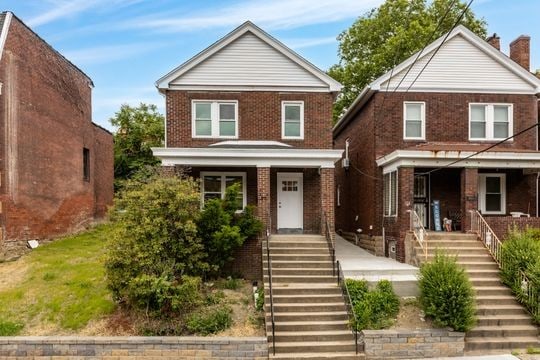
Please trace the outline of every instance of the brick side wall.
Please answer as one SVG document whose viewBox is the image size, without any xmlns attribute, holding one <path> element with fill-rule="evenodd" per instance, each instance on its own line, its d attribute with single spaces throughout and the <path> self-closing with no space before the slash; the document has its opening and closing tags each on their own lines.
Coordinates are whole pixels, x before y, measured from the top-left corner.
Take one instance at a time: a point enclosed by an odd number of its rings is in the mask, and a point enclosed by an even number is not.
<svg viewBox="0 0 540 360">
<path fill-rule="evenodd" d="M 181 359 L 253 359 L 262 360 L 268 358 L 268 348 L 266 338 L 262 337 L 243 338 L 223 337 L 87 337 L 5 337 L 0 339 L 0 358 L 7 360 L 24 360 L 28 359 L 43 360 L 54 358 L 59 360 L 66 359 L 91 360 L 110 359 L 134 359 L 141 360 L 162 359 L 166 360 Z"/>
<path fill-rule="evenodd" d="M 168 147 L 203 147 L 216 142 L 222 141 L 224 139 L 192 139 L 191 100 L 238 100 L 238 108 L 239 140 L 273 140 L 283 142 L 299 148 L 309 148 L 328 149 L 332 148 L 332 136 L 331 132 L 332 122 L 332 112 L 333 96 L 328 93 L 291 93 L 269 92 L 200 92 L 171 90 L 166 93 L 167 137 Z M 281 102 L 286 100 L 304 101 L 304 140 L 281 140 Z"/>
<path fill-rule="evenodd" d="M 485 215 L 484 218 L 489 225 L 497 236 L 501 241 L 505 240 L 507 236 L 509 231 L 516 229 L 521 231 L 525 230 L 529 228 L 533 228 L 540 229 L 540 217 L 526 217 L 514 218 L 510 216 L 489 216 Z"/>
<path fill-rule="evenodd" d="M 90 171 L 96 175 L 110 171 L 110 153 L 105 156 L 106 151 L 111 151 L 112 138 L 110 134 L 104 133 L 95 138 L 94 127 L 91 122 L 91 93 L 90 80 L 58 54 L 15 18 L 13 18 L 0 64 L 0 80 L 4 85 L 2 91 L 2 134 L 3 170 L 0 197 L 3 212 L 1 221 L 4 231 L 4 248 L 21 248 L 7 242 L 17 242 L 24 246 L 25 240 L 51 238 L 80 229 L 94 219 L 95 211 L 101 216 L 112 197 L 112 175 L 100 177 L 91 176 L 89 181 L 83 181 L 83 148 L 88 148 L 95 167 Z"/>
<path fill-rule="evenodd" d="M 94 154 L 91 154 L 91 160 L 93 164 L 93 168 L 90 175 L 94 178 L 95 216 L 99 218 L 106 216 L 108 209 L 113 203 L 114 190 L 113 186 L 114 180 L 114 149 L 113 138 L 110 133 L 94 125 Z"/>
</svg>

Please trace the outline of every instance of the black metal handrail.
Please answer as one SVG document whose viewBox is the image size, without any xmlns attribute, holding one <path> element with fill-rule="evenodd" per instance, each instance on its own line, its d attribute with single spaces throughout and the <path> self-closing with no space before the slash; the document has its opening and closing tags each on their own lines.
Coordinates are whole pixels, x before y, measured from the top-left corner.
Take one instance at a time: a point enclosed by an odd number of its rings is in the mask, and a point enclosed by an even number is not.
<svg viewBox="0 0 540 360">
<path fill-rule="evenodd" d="M 271 232 L 271 226 L 270 224 L 266 231 L 266 245 L 267 265 L 269 288 L 270 307 L 271 315 L 272 337 L 272 342 L 273 354 L 275 355 L 276 351 L 275 344 L 275 327 L 274 310 L 273 299 L 272 276 L 272 264 L 270 254 L 269 244 L 269 240 Z"/>
<path fill-rule="evenodd" d="M 358 333 L 357 326 L 358 322 L 351 299 L 348 287 L 345 280 L 341 266 L 339 261 L 336 261 L 337 269 L 337 280 L 338 286 L 340 286 L 342 290 L 343 297 L 345 298 L 345 302 L 349 315 L 349 319 L 353 321 L 351 325 L 352 331 L 355 338 L 355 342 L 356 354 L 360 353 L 359 352 L 358 345 Z"/>
<path fill-rule="evenodd" d="M 335 266 L 336 262 L 335 248 L 334 244 L 332 240 L 330 226 L 325 212 L 323 210 L 321 217 L 325 227 L 325 235 L 328 246 L 332 260 L 332 269 L 333 275 L 335 278 L 336 274 L 336 270 Z"/>
</svg>

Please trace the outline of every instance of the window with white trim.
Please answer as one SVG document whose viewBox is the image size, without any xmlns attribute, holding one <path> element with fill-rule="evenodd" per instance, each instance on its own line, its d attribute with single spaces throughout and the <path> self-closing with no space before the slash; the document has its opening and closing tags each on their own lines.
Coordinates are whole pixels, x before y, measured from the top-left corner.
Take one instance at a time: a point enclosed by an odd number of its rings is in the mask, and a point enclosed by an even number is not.
<svg viewBox="0 0 540 360">
<path fill-rule="evenodd" d="M 237 101 L 216 101 L 194 100 L 192 103 L 192 135 L 194 138 L 198 137 L 205 138 L 238 138 L 238 105 Z"/>
<path fill-rule="evenodd" d="M 506 214 L 506 174 L 479 174 L 478 190 L 479 196 L 479 209 L 482 214 Z"/>
<path fill-rule="evenodd" d="M 404 107 L 403 111 L 404 115 L 404 139 L 419 140 L 425 140 L 425 102 L 404 102 Z"/>
<path fill-rule="evenodd" d="M 384 216 L 397 216 L 397 198 L 398 200 L 397 191 L 397 171 L 393 171 L 384 175 L 384 191 L 383 198 L 384 212 Z"/>
<path fill-rule="evenodd" d="M 282 139 L 304 139 L 304 105 L 303 101 L 282 101 Z"/>
<path fill-rule="evenodd" d="M 498 140 L 507 138 L 513 134 L 513 104 L 487 104 L 471 103 L 469 106 L 469 140 Z"/>
<path fill-rule="evenodd" d="M 246 173 L 242 172 L 233 172 L 229 173 L 215 172 L 201 172 L 200 179 L 201 177 L 201 191 L 202 203 L 212 199 L 223 199 L 227 188 L 235 184 L 240 184 L 240 190 L 238 195 L 238 199 L 240 204 L 239 210 L 241 210 L 247 205 L 246 192 Z"/>
</svg>

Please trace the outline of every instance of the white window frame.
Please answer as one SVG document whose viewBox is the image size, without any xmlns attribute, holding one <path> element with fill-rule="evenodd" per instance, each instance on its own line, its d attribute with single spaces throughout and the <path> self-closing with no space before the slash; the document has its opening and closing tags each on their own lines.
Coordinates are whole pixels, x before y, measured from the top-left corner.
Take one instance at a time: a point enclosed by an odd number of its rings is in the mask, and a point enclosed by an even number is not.
<svg viewBox="0 0 540 360">
<path fill-rule="evenodd" d="M 242 176 L 242 187 L 243 201 L 242 208 L 245 208 L 247 205 L 247 191 L 246 176 L 246 172 L 200 172 L 201 194 L 201 206 L 204 206 L 204 197 L 205 193 L 204 186 L 204 176 L 221 176 L 221 199 L 223 199 L 225 195 L 226 187 L 226 183 L 225 178 L 228 176 Z"/>
<path fill-rule="evenodd" d="M 281 124 L 282 132 L 281 130 L 282 139 L 297 139 L 304 140 L 304 101 L 282 101 L 281 106 Z M 288 105 L 300 105 L 300 136 L 285 136 L 285 107 Z"/>
<path fill-rule="evenodd" d="M 383 174 L 383 217 L 397 217 L 398 211 L 398 200 L 399 186 L 398 171 L 396 170 Z M 390 182 L 388 198 L 386 195 L 386 176 L 390 176 Z M 395 174 L 395 193 L 392 192 L 392 183 L 391 178 L 392 174 Z M 395 213 L 392 213 L 392 208 L 395 202 Z M 388 200 L 388 213 L 386 207 L 386 203 Z"/>
<path fill-rule="evenodd" d="M 426 107 L 425 102 L 419 101 L 405 101 L 403 104 L 403 136 L 404 140 L 425 140 L 425 129 L 426 125 L 425 109 Z M 407 105 L 421 105 L 421 136 L 419 137 L 406 137 L 407 117 L 406 119 L 407 111 Z"/>
<path fill-rule="evenodd" d="M 502 215 L 506 214 L 506 174 L 496 173 L 482 173 L 478 175 L 478 205 L 479 209 L 482 214 L 491 215 Z M 501 193 L 501 211 L 486 211 L 486 177 L 500 177 Z"/>
<path fill-rule="evenodd" d="M 503 138 L 494 138 L 494 106 L 503 106 L 508 107 L 508 137 L 513 136 L 513 103 L 469 103 L 469 113 L 468 128 L 469 140 L 474 141 L 496 141 L 505 139 Z M 471 134 L 472 106 L 486 106 L 486 134 L 485 138 L 473 138 Z M 509 138 L 508 142 L 512 142 L 514 140 Z"/>
<path fill-rule="evenodd" d="M 234 139 L 238 138 L 239 129 L 238 106 L 238 100 L 192 100 L 191 115 L 192 119 L 191 123 L 192 127 L 192 138 L 213 138 Z M 235 107 L 235 132 L 234 136 L 223 136 L 219 135 L 219 104 L 233 104 Z M 196 135 L 196 103 L 207 103 L 211 104 L 211 135 Z"/>
</svg>

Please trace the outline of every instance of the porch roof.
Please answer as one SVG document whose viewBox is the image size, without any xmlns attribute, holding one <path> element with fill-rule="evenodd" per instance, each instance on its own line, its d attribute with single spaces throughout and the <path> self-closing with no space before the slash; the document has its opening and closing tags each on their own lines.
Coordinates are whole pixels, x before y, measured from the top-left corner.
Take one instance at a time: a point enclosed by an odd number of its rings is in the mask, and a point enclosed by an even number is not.
<svg viewBox="0 0 540 360">
<path fill-rule="evenodd" d="M 467 149 L 469 150 L 442 149 L 440 150 L 396 150 L 376 160 L 377 165 L 383 168 L 383 173 L 387 173 L 395 170 L 400 167 L 446 167 L 461 168 L 465 167 L 472 168 L 503 168 L 526 169 L 534 169 L 540 172 L 540 152 L 527 150 L 513 150 L 505 149 L 501 151 L 488 151 L 466 158 L 478 152 L 475 150 Z M 458 160 L 463 160 L 453 164 L 451 164 Z"/>
<path fill-rule="evenodd" d="M 340 159 L 344 150 L 318 149 L 278 148 L 209 147 L 207 148 L 152 148 L 154 156 L 160 158 L 163 166 L 185 165 L 188 166 L 221 166 L 274 167 L 328 168 L 334 168 L 334 163 Z"/>
</svg>

